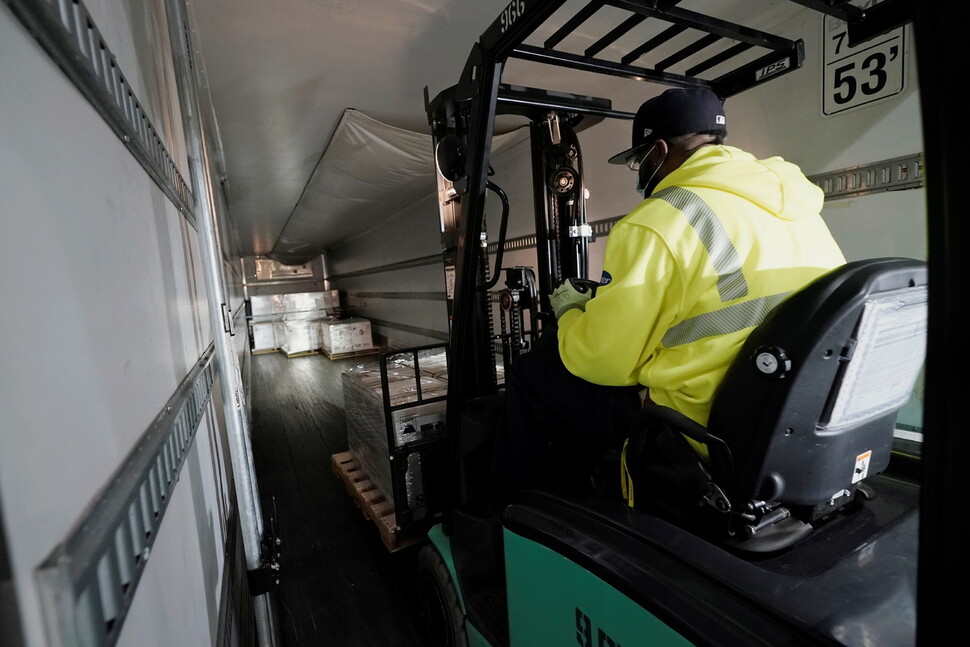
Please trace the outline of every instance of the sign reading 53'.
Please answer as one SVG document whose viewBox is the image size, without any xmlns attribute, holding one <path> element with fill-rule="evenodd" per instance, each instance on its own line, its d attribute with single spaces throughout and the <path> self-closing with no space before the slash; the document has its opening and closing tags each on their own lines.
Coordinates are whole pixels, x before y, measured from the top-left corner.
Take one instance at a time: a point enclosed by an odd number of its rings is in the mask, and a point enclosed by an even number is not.
<svg viewBox="0 0 970 647">
<path fill-rule="evenodd" d="M 823 114 L 829 116 L 889 98 L 901 93 L 904 89 L 905 73 L 904 57 L 905 51 L 905 27 L 901 27 L 863 43 L 849 47 L 846 23 L 827 15 L 823 20 Z"/>
</svg>

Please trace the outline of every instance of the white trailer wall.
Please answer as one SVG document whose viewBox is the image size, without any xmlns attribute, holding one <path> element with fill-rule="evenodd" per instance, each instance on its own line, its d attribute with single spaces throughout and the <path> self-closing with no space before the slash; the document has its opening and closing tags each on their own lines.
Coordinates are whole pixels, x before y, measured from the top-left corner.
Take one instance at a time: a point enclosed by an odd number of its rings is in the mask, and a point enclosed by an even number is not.
<svg viewBox="0 0 970 647">
<path fill-rule="evenodd" d="M 353 315 L 370 319 L 375 338 L 390 347 L 403 347 L 437 343 L 447 340 L 448 332 L 437 208 L 433 192 L 428 197 L 408 205 L 373 229 L 349 240 L 326 252 L 326 264 L 331 289 L 339 289 L 343 303 Z M 422 258 L 427 260 L 411 265 L 407 262 Z"/>
<path fill-rule="evenodd" d="M 4 360 L 0 379 L 0 493 L 6 537 L 25 643 L 33 647 L 47 644 L 34 570 L 67 534 L 211 342 L 198 234 L 6 5 L 0 4 L 0 205 L 2 215 L 0 297 L 0 355 Z M 231 526 L 232 488 L 218 382 L 172 497 L 119 640 L 120 645 L 207 645 L 217 640 L 227 542 L 236 540 Z M 184 178 L 188 174 L 163 3 L 87 1 L 94 21 Z M 241 305 L 238 286 L 233 286 L 233 311 Z"/>
<path fill-rule="evenodd" d="M 427 178 L 425 197 L 401 205 L 378 225 L 326 250 L 327 277 L 331 282 L 329 288 L 339 290 L 351 314 L 370 319 L 377 336 L 389 346 L 396 348 L 448 341 L 448 326 L 437 193 L 432 179 Z M 508 237 L 525 234 L 533 225 L 528 128 L 522 128 L 496 138 L 493 158 L 494 182 L 508 193 L 511 207 Z M 486 201 L 490 242 L 498 236 L 501 205 L 494 193 L 488 191 Z M 513 263 L 535 265 L 533 250 L 527 263 L 510 254 Z M 431 154 L 432 142 L 428 136 L 427 147 L 428 165 L 432 164 Z"/>
</svg>

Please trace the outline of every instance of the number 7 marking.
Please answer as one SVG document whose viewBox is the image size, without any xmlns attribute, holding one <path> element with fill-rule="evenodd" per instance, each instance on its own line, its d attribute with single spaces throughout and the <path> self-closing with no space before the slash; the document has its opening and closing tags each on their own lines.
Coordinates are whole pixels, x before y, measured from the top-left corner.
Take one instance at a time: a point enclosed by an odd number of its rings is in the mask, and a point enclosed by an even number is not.
<svg viewBox="0 0 970 647">
<path fill-rule="evenodd" d="M 835 50 L 835 54 L 838 55 L 841 51 L 843 45 L 847 36 L 847 32 L 843 31 L 833 36 L 833 39 L 836 43 Z"/>
</svg>

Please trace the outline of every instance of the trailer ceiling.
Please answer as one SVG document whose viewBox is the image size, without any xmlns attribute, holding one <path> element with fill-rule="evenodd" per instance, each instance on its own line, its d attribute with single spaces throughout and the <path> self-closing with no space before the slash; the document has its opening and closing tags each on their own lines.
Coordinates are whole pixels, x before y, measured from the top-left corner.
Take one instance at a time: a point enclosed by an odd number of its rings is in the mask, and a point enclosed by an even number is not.
<svg viewBox="0 0 970 647">
<path fill-rule="evenodd" d="M 432 95 L 457 82 L 472 45 L 501 14 L 509 0 L 208 0 L 190 4 L 206 74 L 223 145 L 232 218 L 243 255 L 270 255 L 284 262 L 301 262 L 347 238 L 349 231 L 364 231 L 392 214 L 381 208 L 355 210 L 353 228 L 341 222 L 319 228 L 308 237 L 303 227 L 299 237 L 283 235 L 346 109 L 353 109 L 388 125 L 429 135 L 428 164 L 431 169 L 430 131 L 425 113 L 423 91 L 427 85 Z M 664 89 L 608 75 L 591 73 L 512 59 L 502 80 L 509 83 L 611 98 L 614 109 L 633 112 L 643 99 Z M 796 12 L 808 11 L 792 2 L 773 0 L 682 0 L 677 7 L 792 39 L 802 36 L 785 32 L 784 25 Z M 654 33 L 647 19 L 601 51 L 603 38 L 625 20 L 619 8 L 605 5 L 580 24 L 557 48 L 582 54 L 593 47 L 598 57 L 618 61 Z M 569 0 L 525 43 L 543 46 L 562 24 L 590 5 L 589 0 Z M 379 161 L 363 160 L 370 173 Z M 434 179 L 421 178 L 432 192 Z M 353 175 L 361 169 L 347 168 L 345 173 Z M 332 215 L 320 213 L 321 223 Z"/>
</svg>

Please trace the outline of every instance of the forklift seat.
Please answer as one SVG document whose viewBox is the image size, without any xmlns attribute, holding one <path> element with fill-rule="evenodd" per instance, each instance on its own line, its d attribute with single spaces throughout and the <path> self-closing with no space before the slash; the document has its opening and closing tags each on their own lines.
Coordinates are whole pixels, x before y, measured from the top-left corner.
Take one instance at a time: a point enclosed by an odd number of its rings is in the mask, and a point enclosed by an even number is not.
<svg viewBox="0 0 970 647">
<path fill-rule="evenodd" d="M 863 479 L 883 471 L 889 464 L 897 413 L 908 400 L 923 364 L 927 330 L 927 268 L 925 262 L 899 258 L 879 258 L 848 263 L 823 275 L 779 304 L 746 340 L 715 395 L 707 429 L 672 409 L 655 405 L 645 407 L 626 445 L 623 466 L 628 505 L 665 512 L 740 551 L 771 552 L 792 546 L 851 503 L 862 503 L 872 492 Z M 710 460 L 702 459 L 684 437 L 706 444 Z"/>
</svg>

